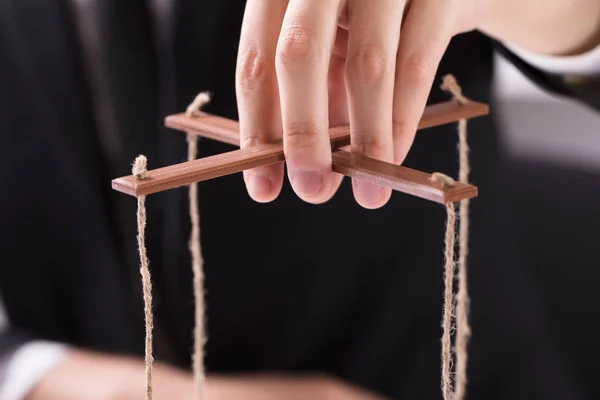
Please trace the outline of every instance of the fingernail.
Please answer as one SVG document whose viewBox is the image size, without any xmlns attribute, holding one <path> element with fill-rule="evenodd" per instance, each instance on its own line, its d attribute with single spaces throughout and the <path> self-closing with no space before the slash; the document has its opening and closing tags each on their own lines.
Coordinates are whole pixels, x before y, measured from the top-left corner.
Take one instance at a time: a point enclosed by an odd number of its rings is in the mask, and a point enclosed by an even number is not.
<svg viewBox="0 0 600 400">
<path fill-rule="evenodd" d="M 383 199 L 384 195 L 384 189 L 380 186 L 369 182 L 361 181 L 357 181 L 355 184 L 355 193 L 358 200 L 362 203 L 366 205 L 374 205 L 378 203 Z"/>
<path fill-rule="evenodd" d="M 324 181 L 324 177 L 322 173 L 315 171 L 304 171 L 300 170 L 292 173 L 291 180 L 294 187 L 297 191 L 304 195 L 308 195 L 308 196 L 316 194 L 323 187 Z"/>
<path fill-rule="evenodd" d="M 264 197 L 268 195 L 271 191 L 272 185 L 272 181 L 268 175 L 260 174 L 251 174 L 248 181 L 249 190 L 252 196 L 259 197 Z"/>
</svg>

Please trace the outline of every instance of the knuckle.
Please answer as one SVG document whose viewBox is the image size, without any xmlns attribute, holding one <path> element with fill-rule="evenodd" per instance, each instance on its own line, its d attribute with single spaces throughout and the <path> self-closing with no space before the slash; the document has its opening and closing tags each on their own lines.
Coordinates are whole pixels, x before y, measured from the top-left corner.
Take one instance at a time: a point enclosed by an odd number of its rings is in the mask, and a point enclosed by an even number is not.
<svg viewBox="0 0 600 400">
<path fill-rule="evenodd" d="M 404 74 L 404 78 L 411 84 L 418 85 L 422 85 L 427 84 L 434 74 L 435 72 L 435 68 L 429 58 L 422 54 L 415 54 L 408 57 L 403 63 L 402 70 Z"/>
<path fill-rule="evenodd" d="M 319 54 L 317 41 L 310 29 L 302 25 L 296 24 L 284 29 L 280 37 L 277 52 L 277 59 L 283 66 L 304 65 L 310 65 L 317 61 Z"/>
<path fill-rule="evenodd" d="M 242 135 L 242 138 L 240 148 L 245 148 L 255 146 L 260 143 L 259 135 L 252 133 L 246 135 Z"/>
<path fill-rule="evenodd" d="M 375 46 L 367 45 L 358 48 L 352 52 L 348 59 L 347 68 L 347 74 L 359 83 L 366 84 L 375 84 L 382 83 L 387 77 L 391 76 L 392 66 L 384 51 Z"/>
<path fill-rule="evenodd" d="M 250 47 L 241 53 L 237 70 L 237 80 L 239 85 L 243 92 L 253 91 L 265 81 L 270 69 L 268 60 L 264 57 L 260 55 L 260 51 L 254 47 Z"/>
<path fill-rule="evenodd" d="M 410 131 L 410 127 L 409 124 L 404 121 L 399 120 L 395 118 L 393 118 L 392 123 L 393 132 L 393 136 L 395 139 L 400 138 L 407 136 Z"/>
<path fill-rule="evenodd" d="M 357 151 L 363 154 L 368 157 L 374 158 L 376 159 L 385 160 L 388 153 L 390 153 L 390 146 L 386 144 L 383 138 L 373 137 L 368 137 L 361 133 L 351 134 L 351 139 L 353 150 Z"/>
<path fill-rule="evenodd" d="M 284 131 L 284 140 L 287 146 L 294 149 L 299 149 L 313 147 L 319 143 L 320 137 L 319 132 L 311 125 L 303 123 L 299 123 L 295 124 L 292 124 L 289 128 Z"/>
</svg>

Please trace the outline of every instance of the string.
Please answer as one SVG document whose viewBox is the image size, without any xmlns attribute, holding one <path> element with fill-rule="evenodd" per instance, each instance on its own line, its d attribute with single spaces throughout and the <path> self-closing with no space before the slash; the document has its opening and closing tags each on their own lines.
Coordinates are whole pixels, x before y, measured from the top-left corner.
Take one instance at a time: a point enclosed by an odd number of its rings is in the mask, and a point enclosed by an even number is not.
<svg viewBox="0 0 600 400">
<path fill-rule="evenodd" d="M 145 365 L 146 387 L 146 396 L 147 400 L 151 400 L 153 396 L 152 382 L 153 350 L 153 325 L 152 302 L 152 286 L 146 247 L 145 242 L 146 213 L 145 200 L 146 195 L 139 195 L 137 198 L 138 207 L 137 214 L 137 226 L 138 232 L 137 236 L 140 261 L 140 271 L 142 279 L 145 317 L 145 328 L 146 332 L 145 347 Z M 139 155 L 135 160 L 133 165 L 132 172 L 137 180 L 142 180 L 146 178 L 147 168 L 147 160 L 145 156 Z"/>
<path fill-rule="evenodd" d="M 451 337 L 453 328 L 452 318 L 454 314 L 453 289 L 453 282 L 455 271 L 454 249 L 455 245 L 455 225 L 456 217 L 455 208 L 453 203 L 446 204 L 447 217 L 445 235 L 445 249 L 444 254 L 445 258 L 444 269 L 444 297 L 442 327 L 443 331 L 442 336 L 442 392 L 445 400 L 453 399 L 453 388 L 451 375 L 453 355 L 451 343 Z M 452 178 L 440 173 L 433 173 L 430 178 L 432 182 L 439 182 L 445 187 L 453 186 L 455 182 Z"/>
<path fill-rule="evenodd" d="M 469 310 L 470 300 L 468 292 L 467 260 L 468 256 L 469 216 L 470 199 L 465 199 L 460 201 L 459 218 L 460 222 L 459 233 L 458 283 L 456 314 L 457 327 L 456 334 L 456 385 L 455 400 L 462 400 L 466 393 L 467 379 L 468 344 L 471 334 L 471 328 L 469 322 Z M 467 141 L 467 119 L 462 119 L 458 121 L 459 151 L 459 182 L 468 183 L 470 170 L 469 159 L 469 149 Z M 453 75 L 447 75 L 443 78 L 442 89 L 452 94 L 455 101 L 462 105 L 466 104 L 470 101 L 462 94 L 462 90 Z"/>
<path fill-rule="evenodd" d="M 469 200 L 461 200 L 460 207 L 459 257 L 459 279 L 456 308 L 457 326 L 456 348 L 457 352 L 456 390 L 453 394 L 451 374 L 453 354 L 451 345 L 452 319 L 454 309 L 453 294 L 453 281 L 455 270 L 455 262 L 454 258 L 456 214 L 454 204 L 450 203 L 446 205 L 447 217 L 445 237 L 444 296 L 442 350 L 442 392 L 446 400 L 462 400 L 466 390 L 467 343 L 471 332 L 468 320 L 469 297 L 467 287 L 467 275 L 466 264 L 468 252 L 469 212 Z M 203 263 L 200 242 L 200 236 L 197 183 L 192 183 L 190 187 L 189 197 L 192 226 L 189 245 L 191 254 L 194 277 L 195 315 L 195 336 L 193 367 L 196 386 L 196 398 L 203 398 L 204 376 L 204 347 L 206 336 L 204 324 Z M 142 277 L 146 327 L 145 358 L 147 399 L 152 400 L 152 376 L 153 354 L 152 333 L 153 327 L 152 304 L 152 285 L 144 236 L 146 221 L 145 195 L 137 196 L 138 204 L 137 220 L 138 228 L 138 244 L 140 259 L 140 272 Z M 459 181 L 467 183 L 469 173 L 468 148 L 466 134 L 466 119 L 460 119 L 458 127 L 460 160 Z M 441 88 L 452 93 L 455 100 L 462 104 L 468 102 L 453 76 L 446 75 Z M 141 154 L 135 160 L 132 171 L 136 179 L 141 180 L 145 179 L 147 170 L 147 158 Z M 200 93 L 188 107 L 186 112 L 188 116 L 192 116 L 202 107 L 210 101 L 209 93 Z M 197 137 L 188 131 L 188 160 L 195 160 L 197 153 Z M 435 173 L 430 176 L 432 181 L 441 183 L 446 187 L 454 185 L 454 179 L 440 173 Z"/>
<path fill-rule="evenodd" d="M 193 357 L 193 371 L 194 375 L 196 392 L 195 399 L 200 399 L 204 398 L 204 383 L 205 379 L 204 362 L 204 346 L 206 341 L 205 322 L 204 287 L 203 260 L 201 251 L 200 234 L 200 228 L 197 183 L 192 183 L 189 188 L 189 212 L 192 224 L 189 245 L 192 262 L 195 306 L 194 356 Z M 190 118 L 199 110 L 210 101 L 210 94 L 203 92 L 196 96 L 194 100 L 187 108 L 186 113 Z M 188 162 L 197 158 L 197 136 L 188 131 L 187 135 L 188 149 Z"/>
</svg>

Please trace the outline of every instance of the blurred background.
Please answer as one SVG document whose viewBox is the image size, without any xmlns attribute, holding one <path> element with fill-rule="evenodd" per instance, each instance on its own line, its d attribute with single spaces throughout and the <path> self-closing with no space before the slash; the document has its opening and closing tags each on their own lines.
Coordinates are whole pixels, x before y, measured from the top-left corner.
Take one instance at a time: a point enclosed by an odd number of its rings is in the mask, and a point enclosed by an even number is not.
<svg viewBox="0 0 600 400">
<path fill-rule="evenodd" d="M 511 198 L 518 243 L 526 261 L 524 269 L 541 294 L 545 313 L 550 325 L 550 335 L 555 339 L 564 360 L 568 363 L 574 378 L 596 398 L 600 398 L 600 388 L 597 384 L 600 329 L 600 309 L 600 114 L 573 101 L 550 96 L 538 88 L 503 58 L 497 56 L 494 60 L 495 66 L 493 91 L 496 99 L 492 112 L 501 126 L 510 164 Z M 108 99 L 104 68 L 119 68 L 119 63 L 127 64 L 127 59 L 107 60 L 102 57 L 98 42 L 97 5 L 96 0 L 71 0 L 79 35 L 86 48 L 86 70 L 91 79 L 91 87 L 96 94 L 95 113 L 101 117 L 98 121 L 104 132 L 111 132 L 116 118 Z M 168 0 L 153 0 L 152 5 L 159 44 L 172 31 L 167 16 L 173 3 Z M 35 24 L 35 14 L 27 21 L 2 20 L 2 13 L 7 10 L 4 0 L 0 0 L 0 24 Z M 123 87 L 120 109 L 135 112 L 134 106 L 127 103 L 127 89 Z M 538 131 L 539 119 L 554 127 L 552 134 L 543 134 Z M 573 121 L 595 128 L 586 131 L 572 130 Z M 142 85 L 151 72 L 137 71 L 138 84 Z M 163 82 L 163 93 L 168 96 L 170 82 Z M 160 114 L 164 115 L 178 110 L 165 108 Z M 161 121 L 148 121 L 153 130 Z M 32 10 L 37 6 L 34 0 L 22 0 L 31 3 Z M 111 147 L 110 134 L 103 145 Z M 216 46 L 218 46 L 218 34 L 212 33 Z M 53 36 L 53 32 L 39 32 L 40 35 Z M 504 118 L 507 114 L 520 118 Z M 172 68 L 167 63 L 163 68 Z"/>
<path fill-rule="evenodd" d="M 592 361 L 600 355 L 600 346 L 595 342 L 600 335 L 600 325 L 595 322 L 600 313 L 597 307 L 600 303 L 600 259 L 597 254 L 600 243 L 600 114 L 573 101 L 552 96 L 541 90 L 502 57 L 495 56 L 496 65 L 494 91 L 500 101 L 494 110 L 503 129 L 503 140 L 511 162 L 511 179 L 514 184 L 512 195 L 518 234 L 518 242 L 525 255 L 527 272 L 541 293 L 554 338 L 559 345 L 562 355 L 595 398 L 600 398 L 600 393 L 593 383 L 600 368 Z M 546 132 L 538 132 L 539 120 L 554 128 Z M 573 129 L 574 123 L 593 128 L 585 131 Z M 510 120 L 502 117 L 509 113 L 519 118 Z"/>
</svg>

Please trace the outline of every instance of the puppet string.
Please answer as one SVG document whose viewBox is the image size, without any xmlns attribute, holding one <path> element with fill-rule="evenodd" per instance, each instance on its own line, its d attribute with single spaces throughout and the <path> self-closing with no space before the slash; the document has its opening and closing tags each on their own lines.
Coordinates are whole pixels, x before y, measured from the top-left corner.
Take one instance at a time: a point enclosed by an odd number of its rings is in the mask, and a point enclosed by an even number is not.
<svg viewBox="0 0 600 400">
<path fill-rule="evenodd" d="M 468 253 L 469 223 L 469 213 L 470 199 L 460 201 L 459 216 L 460 223 L 459 232 L 458 282 L 456 313 L 456 357 L 455 400 L 462 400 L 466 393 L 467 377 L 468 343 L 471 333 L 468 314 L 470 301 L 468 291 L 467 263 Z M 459 182 L 468 183 L 470 170 L 469 159 L 469 149 L 467 141 L 467 119 L 462 119 L 458 122 L 459 152 Z M 462 90 L 453 75 L 447 75 L 443 78 L 442 89 L 452 94 L 455 101 L 462 105 L 470 101 L 462 94 Z"/>
<path fill-rule="evenodd" d="M 138 208 L 137 213 L 137 225 L 138 233 L 137 237 L 140 262 L 140 271 L 142 279 L 145 316 L 145 328 L 146 332 L 145 349 L 146 394 L 146 399 L 151 400 L 153 396 L 152 382 L 153 348 L 153 332 L 152 295 L 152 286 L 146 247 L 145 242 L 146 213 L 145 200 L 146 195 L 141 195 L 137 197 Z M 135 160 L 132 170 L 132 172 L 136 179 L 141 180 L 146 179 L 147 167 L 147 160 L 145 156 L 139 155 Z"/>
<path fill-rule="evenodd" d="M 196 387 L 196 392 L 195 399 L 202 399 L 204 396 L 204 382 L 205 378 L 204 363 L 204 346 L 206 341 L 205 322 L 204 287 L 203 261 L 201 252 L 200 229 L 197 183 L 192 183 L 189 188 L 189 212 L 191 220 L 191 231 L 189 245 L 192 260 L 195 306 L 195 320 L 194 343 L 193 370 Z M 187 108 L 186 113 L 190 118 L 200 109 L 210 101 L 210 95 L 204 92 L 197 95 L 193 102 Z M 197 136 L 188 131 L 187 135 L 188 147 L 188 161 L 196 160 L 197 152 Z"/>
<path fill-rule="evenodd" d="M 446 204 L 447 217 L 445 235 L 445 249 L 444 254 L 445 258 L 444 271 L 444 299 L 442 325 L 443 332 L 442 337 L 442 392 L 445 400 L 453 399 L 452 371 L 453 359 L 453 354 L 451 342 L 453 327 L 452 319 L 454 314 L 453 289 L 453 282 L 455 270 L 454 250 L 455 244 L 455 227 L 456 215 L 453 202 Z M 433 173 L 430 178 L 432 182 L 439 182 L 445 187 L 451 186 L 455 183 L 453 179 L 441 173 Z"/>
</svg>

